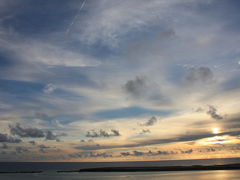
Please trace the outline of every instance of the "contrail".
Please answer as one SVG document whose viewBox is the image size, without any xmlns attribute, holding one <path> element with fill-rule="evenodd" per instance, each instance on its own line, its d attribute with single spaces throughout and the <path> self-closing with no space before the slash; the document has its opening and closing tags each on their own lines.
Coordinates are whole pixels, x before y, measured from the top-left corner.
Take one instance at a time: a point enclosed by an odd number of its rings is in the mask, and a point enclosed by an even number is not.
<svg viewBox="0 0 240 180">
<path fill-rule="evenodd" d="M 71 28 L 75 22 L 78 16 L 85 4 L 87 0 L 84 0 L 79 9 L 72 21 L 69 25 L 66 31 L 67 35 L 69 33 Z"/>
</svg>

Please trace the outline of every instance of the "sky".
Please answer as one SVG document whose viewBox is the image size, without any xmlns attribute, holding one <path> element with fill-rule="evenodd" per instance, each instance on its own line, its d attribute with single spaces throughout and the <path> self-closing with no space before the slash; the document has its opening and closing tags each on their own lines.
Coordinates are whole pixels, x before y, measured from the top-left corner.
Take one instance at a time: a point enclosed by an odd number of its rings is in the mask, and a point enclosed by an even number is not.
<svg viewBox="0 0 240 180">
<path fill-rule="evenodd" d="M 240 2 L 236 0 L 83 0 L 53 0 L 49 1 L 35 0 L 0 0 L 0 161 L 143 161 L 240 157 L 240 48 Z"/>
</svg>

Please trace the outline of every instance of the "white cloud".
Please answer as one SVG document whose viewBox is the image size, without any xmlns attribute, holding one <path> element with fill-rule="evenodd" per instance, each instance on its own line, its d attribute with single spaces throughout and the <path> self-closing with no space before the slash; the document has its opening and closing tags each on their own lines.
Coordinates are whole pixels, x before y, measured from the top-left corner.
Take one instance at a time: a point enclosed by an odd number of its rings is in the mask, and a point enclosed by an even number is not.
<svg viewBox="0 0 240 180">
<path fill-rule="evenodd" d="M 56 90 L 58 88 L 53 84 L 50 83 L 48 84 L 44 87 L 43 92 L 49 94 Z"/>
<path fill-rule="evenodd" d="M 160 20 L 163 20 L 169 16 L 169 12 L 173 6 L 180 2 L 177 0 L 170 0 L 172 1 L 164 0 L 152 0 L 149 2 L 142 0 L 133 0 L 129 1 L 125 0 L 116 1 L 110 0 L 103 0 L 101 1 L 96 1 L 93 3 L 86 3 L 86 5 L 89 9 L 89 14 L 85 15 L 81 18 L 80 18 L 78 23 L 76 22 L 75 28 L 76 34 L 82 41 L 91 44 L 93 44 L 99 41 L 104 44 L 110 46 L 117 46 L 119 42 L 123 36 L 130 32 L 146 29 L 150 26 L 156 23 Z M 190 2 L 193 0 L 185 0 L 180 3 Z"/>
</svg>

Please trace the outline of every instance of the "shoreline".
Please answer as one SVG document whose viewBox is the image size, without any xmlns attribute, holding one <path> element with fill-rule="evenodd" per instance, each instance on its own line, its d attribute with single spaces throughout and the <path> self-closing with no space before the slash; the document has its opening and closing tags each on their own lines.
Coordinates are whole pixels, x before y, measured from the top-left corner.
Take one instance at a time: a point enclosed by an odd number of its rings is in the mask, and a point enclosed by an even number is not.
<svg viewBox="0 0 240 180">
<path fill-rule="evenodd" d="M 57 171 L 57 173 L 63 173 L 80 172 L 78 173 L 85 172 L 138 172 L 157 171 L 190 171 L 209 170 L 240 170 L 240 164 L 228 164 L 224 165 L 214 165 L 204 166 L 200 165 L 186 166 L 165 166 L 139 167 L 110 167 L 92 168 L 86 168 L 78 170 L 66 171 Z"/>
<path fill-rule="evenodd" d="M 54 172 L 59 173 L 72 173 L 91 172 L 151 172 L 156 171 L 154 172 L 161 171 L 196 171 L 215 170 L 240 170 L 240 163 L 238 163 L 236 164 L 214 165 L 202 165 L 182 166 L 151 166 L 133 167 L 135 166 L 129 167 L 109 167 L 89 168 L 85 168 L 77 170 L 57 170 Z M 27 173 L 31 174 L 38 173 L 42 173 L 45 171 L 0 171 L 0 174 L 14 174 Z"/>
<path fill-rule="evenodd" d="M 15 174 L 24 173 L 22 174 L 27 173 L 33 174 L 32 173 L 34 174 L 35 173 L 41 173 L 44 171 L 11 171 L 13 172 L 9 171 L 3 171 L 1 172 L 0 170 L 0 174 Z"/>
</svg>

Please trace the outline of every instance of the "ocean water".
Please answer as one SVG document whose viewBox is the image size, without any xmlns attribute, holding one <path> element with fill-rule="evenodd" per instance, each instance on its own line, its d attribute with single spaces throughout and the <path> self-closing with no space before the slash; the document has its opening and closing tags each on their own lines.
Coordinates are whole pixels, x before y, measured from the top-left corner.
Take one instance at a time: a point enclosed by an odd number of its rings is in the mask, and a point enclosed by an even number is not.
<svg viewBox="0 0 240 180">
<path fill-rule="evenodd" d="M 84 168 L 106 167 L 127 167 L 156 166 L 181 166 L 202 165 L 216 165 L 229 164 L 240 163 L 240 158 L 226 158 L 222 159 L 209 159 L 187 160 L 182 160 L 160 161 L 154 161 L 122 162 L 0 162 L 0 172 L 25 171 L 41 171 L 54 172 L 60 170 L 78 170 Z"/>
<path fill-rule="evenodd" d="M 48 180 L 118 180 L 122 179 L 137 180 L 192 180 L 240 180 L 240 170 L 223 170 L 201 171 L 182 171 L 148 172 L 102 172 L 60 173 L 55 172 L 61 170 L 78 170 L 83 168 L 104 167 L 122 167 L 133 166 L 137 167 L 144 166 L 180 166 L 203 165 L 214 165 L 227 164 L 240 163 L 240 158 L 229 158 L 227 159 L 213 159 L 191 160 L 158 161 L 131 162 L 0 162 L 0 172 L 29 171 L 43 171 L 42 173 L 30 174 L 32 173 L 20 174 L 9 173 L 5 174 L 0 174 L 0 180 L 43 180 L 41 179 Z"/>
<path fill-rule="evenodd" d="M 6 174 L 0 175 L 0 179 L 5 180 L 61 180 L 120 180 L 124 179 L 131 180 L 240 180 L 240 170 L 228 170 L 224 171 L 222 170 L 220 171 L 194 171 L 172 172 L 111 172 L 105 173 L 107 172 L 97 173 L 98 172 L 90 173 L 52 173 L 30 174 Z"/>
</svg>

